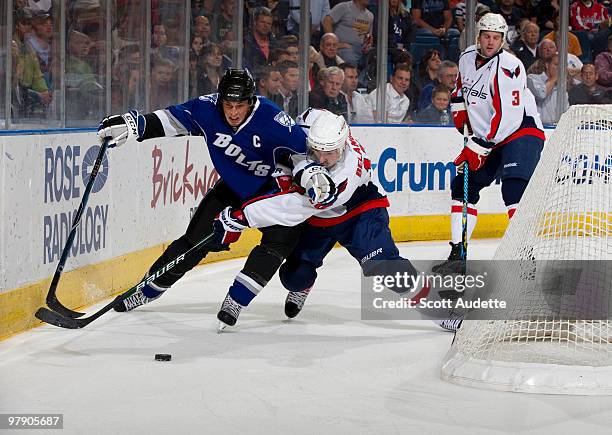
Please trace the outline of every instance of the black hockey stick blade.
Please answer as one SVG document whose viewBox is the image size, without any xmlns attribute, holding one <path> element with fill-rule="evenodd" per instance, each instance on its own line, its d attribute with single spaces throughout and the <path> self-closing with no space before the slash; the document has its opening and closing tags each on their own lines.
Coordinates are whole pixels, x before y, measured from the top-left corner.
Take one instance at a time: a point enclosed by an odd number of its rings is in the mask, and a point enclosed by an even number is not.
<svg viewBox="0 0 612 435">
<path fill-rule="evenodd" d="M 68 256 L 84 211 L 104 157 L 108 146 L 108 140 L 105 140 L 102 144 L 92 169 L 88 182 L 78 209 L 74 216 L 70 232 L 67 239 L 47 294 L 46 301 L 47 306 L 64 317 L 75 318 L 81 317 L 86 314 L 69 309 L 60 302 L 56 295 L 57 287 L 59 282 Z"/>
<path fill-rule="evenodd" d="M 63 316 L 58 312 L 52 311 L 45 307 L 39 308 L 35 314 L 38 319 L 46 323 L 63 328 L 70 329 L 81 329 L 98 318 L 135 293 L 138 289 L 142 287 L 149 278 L 145 277 L 139 282 L 127 291 L 113 299 L 112 301 L 96 312 L 89 316 L 84 318 L 78 318 Z M 159 272 L 166 271 L 170 269 L 179 262 L 184 260 L 189 254 L 202 246 L 212 238 L 214 231 L 209 234 L 183 254 L 166 264 L 156 271 L 150 274 L 155 277 Z"/>
<path fill-rule="evenodd" d="M 38 319 L 46 323 L 63 328 L 70 329 L 81 329 L 104 314 L 109 311 L 118 303 L 133 294 L 137 286 L 135 286 L 127 292 L 115 298 L 108 304 L 90 316 L 85 318 L 77 318 L 65 317 L 56 312 L 44 307 L 40 307 L 35 314 Z"/>
</svg>

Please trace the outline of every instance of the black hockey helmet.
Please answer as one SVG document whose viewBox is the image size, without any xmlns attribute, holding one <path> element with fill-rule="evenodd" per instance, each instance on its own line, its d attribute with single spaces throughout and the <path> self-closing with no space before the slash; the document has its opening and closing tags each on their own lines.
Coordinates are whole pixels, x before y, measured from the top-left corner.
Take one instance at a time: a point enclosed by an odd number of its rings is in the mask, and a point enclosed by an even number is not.
<svg viewBox="0 0 612 435">
<path fill-rule="evenodd" d="M 255 102 L 255 81 L 247 69 L 239 69 L 229 68 L 224 74 L 220 81 L 218 86 L 219 100 L 224 101 L 233 101 L 233 102 L 248 101 L 252 106 Z"/>
</svg>

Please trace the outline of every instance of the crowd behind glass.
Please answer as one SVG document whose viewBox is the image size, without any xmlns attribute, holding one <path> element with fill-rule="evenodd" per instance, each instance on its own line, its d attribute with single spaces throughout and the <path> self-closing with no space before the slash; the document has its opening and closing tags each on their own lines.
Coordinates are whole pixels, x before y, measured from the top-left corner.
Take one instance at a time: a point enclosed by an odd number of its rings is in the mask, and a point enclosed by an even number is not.
<svg viewBox="0 0 612 435">
<path fill-rule="evenodd" d="M 6 0 L 0 7 L 0 69 L 5 80 L 0 81 L 0 117 L 3 129 L 95 126 L 104 115 L 134 109 L 149 111 L 215 91 L 223 72 L 231 66 L 246 66 L 256 78 L 258 93 L 271 99 L 293 117 L 299 112 L 298 93 L 304 80 L 308 80 L 307 104 L 343 115 L 352 123 L 373 123 L 376 117 L 376 37 L 379 33 L 377 16 L 379 1 L 389 2 L 387 70 L 385 123 L 445 125 L 453 124 L 448 105 L 458 72 L 457 63 L 460 52 L 473 42 L 466 40 L 466 4 L 455 0 L 350 0 L 310 0 L 310 40 L 307 72 L 299 67 L 300 39 L 300 0 L 244 0 L 244 13 L 238 14 L 237 0 L 145 0 Z M 521 59 L 526 69 L 528 86 L 534 95 L 544 124 L 555 124 L 557 99 L 562 98 L 564 108 L 572 104 L 604 104 L 612 102 L 612 39 L 610 35 L 610 0 L 570 0 L 566 94 L 558 93 L 559 0 L 483 0 L 475 6 L 476 19 L 489 12 L 502 14 L 510 27 L 506 48 Z M 236 38 L 243 33 L 240 48 Z"/>
</svg>

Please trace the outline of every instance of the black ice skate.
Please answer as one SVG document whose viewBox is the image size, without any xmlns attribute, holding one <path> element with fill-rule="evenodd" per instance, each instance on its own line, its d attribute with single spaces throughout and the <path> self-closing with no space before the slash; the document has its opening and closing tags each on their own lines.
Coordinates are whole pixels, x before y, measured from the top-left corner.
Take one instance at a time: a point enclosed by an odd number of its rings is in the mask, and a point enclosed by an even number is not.
<svg viewBox="0 0 612 435">
<path fill-rule="evenodd" d="M 114 306 L 113 309 L 118 312 L 123 312 L 130 311 L 138 307 L 151 302 L 159 298 L 163 294 L 166 289 L 153 283 L 150 283 L 145 285 L 142 289 L 138 289 L 134 294 L 125 299 L 120 303 Z"/>
<path fill-rule="evenodd" d="M 443 275 L 462 274 L 461 248 L 462 249 L 461 243 L 456 243 L 448 242 L 451 246 L 451 251 L 448 258 L 445 262 L 439 264 L 432 267 L 432 272 Z"/>
<path fill-rule="evenodd" d="M 217 319 L 219 320 L 218 332 L 222 332 L 227 326 L 234 326 L 236 323 L 240 313 L 243 306 L 238 303 L 228 294 L 224 300 L 221 308 L 217 315 Z"/>
<path fill-rule="evenodd" d="M 306 299 L 312 287 L 305 290 L 297 292 L 290 291 L 287 296 L 285 302 L 285 309 L 284 307 L 285 315 L 289 318 L 294 318 L 299 314 L 303 307 Z"/>
</svg>

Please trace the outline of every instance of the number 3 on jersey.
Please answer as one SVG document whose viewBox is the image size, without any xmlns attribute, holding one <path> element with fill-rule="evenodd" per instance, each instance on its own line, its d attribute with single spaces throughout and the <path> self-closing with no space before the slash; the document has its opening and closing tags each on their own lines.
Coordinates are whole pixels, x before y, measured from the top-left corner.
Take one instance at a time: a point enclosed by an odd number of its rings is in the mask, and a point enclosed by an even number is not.
<svg viewBox="0 0 612 435">
<path fill-rule="evenodd" d="M 519 106 L 520 104 L 520 92 L 517 90 L 512 91 L 512 93 L 513 98 L 512 103 L 513 106 Z"/>
</svg>

